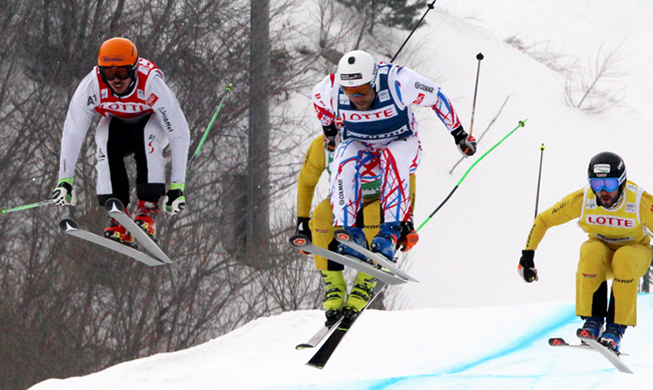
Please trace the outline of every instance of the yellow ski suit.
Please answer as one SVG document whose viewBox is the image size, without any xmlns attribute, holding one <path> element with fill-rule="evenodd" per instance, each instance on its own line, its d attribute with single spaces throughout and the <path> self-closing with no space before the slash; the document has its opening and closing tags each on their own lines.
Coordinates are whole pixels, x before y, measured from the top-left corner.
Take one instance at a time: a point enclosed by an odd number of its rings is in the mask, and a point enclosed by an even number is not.
<svg viewBox="0 0 653 390">
<path fill-rule="evenodd" d="M 614 310 L 614 322 L 623 325 L 636 326 L 636 307 L 638 280 L 647 272 L 653 257 L 648 230 L 653 224 L 653 196 L 628 180 L 622 198 L 616 206 L 610 209 L 603 208 L 597 204 L 596 196 L 588 186 L 567 196 L 552 207 L 537 216 L 527 239 L 526 250 L 536 250 L 548 228 L 579 218 L 579 226 L 588 233 L 589 239 L 582 244 L 580 250 L 580 259 L 576 276 L 576 315 L 585 317 L 598 316 L 597 312 L 605 312 L 606 308 L 597 307 L 594 301 L 595 293 L 606 280 L 613 279 L 612 287 Z"/>
</svg>

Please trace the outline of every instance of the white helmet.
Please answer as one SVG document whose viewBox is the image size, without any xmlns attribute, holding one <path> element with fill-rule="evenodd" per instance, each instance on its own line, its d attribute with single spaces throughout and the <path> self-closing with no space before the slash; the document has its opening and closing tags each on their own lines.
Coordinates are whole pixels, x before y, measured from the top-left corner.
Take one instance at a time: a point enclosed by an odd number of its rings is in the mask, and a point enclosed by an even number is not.
<svg viewBox="0 0 653 390">
<path fill-rule="evenodd" d="M 353 87 L 363 85 L 370 82 L 372 87 L 376 85 L 377 65 L 374 59 L 369 53 L 359 50 L 355 51 L 352 51 L 344 55 L 339 62 L 336 75 L 338 83 L 342 86 L 347 87 Z"/>
</svg>

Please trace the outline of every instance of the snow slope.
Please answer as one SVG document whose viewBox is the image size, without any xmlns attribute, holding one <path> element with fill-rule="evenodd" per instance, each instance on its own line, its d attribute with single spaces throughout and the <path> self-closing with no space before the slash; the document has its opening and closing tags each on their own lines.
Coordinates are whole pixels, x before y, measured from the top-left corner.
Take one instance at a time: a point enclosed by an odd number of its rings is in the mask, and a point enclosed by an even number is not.
<svg viewBox="0 0 653 390">
<path fill-rule="evenodd" d="M 623 0 L 617 4 L 603 0 L 551 0 L 543 2 L 516 0 L 440 0 L 426 18 L 428 25 L 417 31 L 396 62 L 410 67 L 438 82 L 453 102 L 465 126 L 469 128 L 478 52 L 483 52 L 473 134 L 480 137 L 508 97 L 505 107 L 479 145 L 479 153 L 448 173 L 460 156 L 443 126 L 429 110 L 417 110 L 424 153 L 418 176 L 416 223 L 421 223 L 444 199 L 474 161 L 526 118 L 526 127 L 518 130 L 474 168 L 450 200 L 420 232 L 422 240 L 406 261 L 410 273 L 421 281 L 399 288 L 403 311 L 369 312 L 362 317 L 322 372 L 304 365 L 313 352 L 293 350 L 294 345 L 310 337 L 323 319 L 320 311 L 295 312 L 258 320 L 205 344 L 187 350 L 124 363 L 87 377 L 45 381 L 32 388 L 38 390 L 111 389 L 490 389 L 519 388 L 546 389 L 649 389 L 653 379 L 653 350 L 649 335 L 653 319 L 653 296 L 640 296 L 639 327 L 627 331 L 623 349 L 631 355 L 623 359 L 637 375 L 618 374 L 599 354 L 583 351 L 552 349 L 545 341 L 555 334 L 571 339 L 581 322 L 573 315 L 574 278 L 579 246 L 586 237 L 573 222 L 549 230 L 534 258 L 541 277 L 538 283 L 526 284 L 517 276 L 516 266 L 533 219 L 541 143 L 545 145 L 539 212 L 586 183 L 586 165 L 592 156 L 607 149 L 625 158 L 630 179 L 646 188 L 653 185 L 653 176 L 648 172 L 653 148 L 652 75 L 649 69 L 653 59 L 651 26 L 653 4 L 646 0 Z M 622 58 L 616 70 L 625 74 L 614 82 L 623 89 L 623 102 L 598 115 L 589 115 L 565 104 L 564 76 L 503 42 L 512 36 L 588 65 L 594 62 L 600 50 L 616 50 Z"/>
<path fill-rule="evenodd" d="M 575 330 L 581 323 L 574 314 L 573 303 L 567 301 L 487 308 L 437 309 L 432 308 L 390 312 L 372 310 L 364 314 L 342 342 L 324 369 L 320 370 L 305 365 L 315 350 L 293 350 L 296 344 L 307 340 L 316 331 L 323 319 L 320 311 L 289 312 L 269 318 L 258 319 L 237 330 L 202 345 L 183 351 L 159 355 L 124 363 L 88 376 L 63 380 L 51 379 L 34 386 L 30 390 L 176 390 L 187 389 L 202 390 L 225 389 L 243 390 L 264 389 L 356 389 L 525 389 L 649 389 L 653 379 L 653 352 L 647 326 L 628 329 L 622 347 L 629 355 L 622 358 L 636 375 L 619 373 L 601 356 L 595 352 L 548 346 L 548 337 L 561 336 L 573 341 Z M 653 295 L 640 296 L 640 323 L 649 324 L 653 321 Z"/>
</svg>

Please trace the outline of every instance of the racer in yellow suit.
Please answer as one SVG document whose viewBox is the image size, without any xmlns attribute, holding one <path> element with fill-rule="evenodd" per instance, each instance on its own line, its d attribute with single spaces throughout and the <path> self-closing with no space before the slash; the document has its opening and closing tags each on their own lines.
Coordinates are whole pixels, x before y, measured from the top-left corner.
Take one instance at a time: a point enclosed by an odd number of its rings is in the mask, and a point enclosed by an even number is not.
<svg viewBox="0 0 653 390">
<path fill-rule="evenodd" d="M 578 225 L 588 233 L 589 239 L 582 244 L 576 277 L 576 314 L 585 320 L 583 327 L 577 331 L 579 336 L 592 337 L 618 353 L 621 340 L 627 326 L 635 326 L 637 317 L 636 308 L 638 281 L 648 270 L 653 257 L 648 230 L 653 224 L 653 196 L 634 183 L 627 180 L 625 164 L 619 156 L 610 152 L 603 152 L 593 157 L 588 168 L 589 185 L 567 196 L 549 209 L 537 215 L 528 237 L 518 268 L 520 274 L 528 283 L 539 279 L 533 261 L 534 253 L 548 228 L 579 218 Z M 608 283 L 612 279 L 610 302 L 608 306 Z"/>
<path fill-rule="evenodd" d="M 337 252 L 338 243 L 334 238 L 333 214 L 331 208 L 329 195 L 313 209 L 313 217 L 309 218 L 316 185 L 325 171 L 330 172 L 329 167 L 335 147 L 335 136 L 329 137 L 321 135 L 314 139 L 306 153 L 298 182 L 297 213 L 297 232 L 310 237 L 314 245 Z M 359 271 L 346 303 L 347 286 L 342 273 L 344 266 L 320 256 L 314 255 L 316 267 L 321 273 L 326 289 L 324 304 L 328 324 L 336 321 L 341 315 L 344 307 L 355 306 L 358 310 L 367 303 L 376 279 Z M 380 185 L 378 174 L 375 169 L 363 169 L 361 177 L 363 192 L 363 199 L 362 215 L 358 215 L 362 220 L 366 237 L 369 243 L 378 232 L 380 225 L 380 205 L 379 201 Z M 418 240 L 411 223 L 405 225 L 400 243 L 405 251 L 410 249 Z M 411 211 L 414 207 L 415 193 L 415 175 L 410 175 Z M 370 166 L 374 164 L 373 160 L 369 162 Z"/>
</svg>

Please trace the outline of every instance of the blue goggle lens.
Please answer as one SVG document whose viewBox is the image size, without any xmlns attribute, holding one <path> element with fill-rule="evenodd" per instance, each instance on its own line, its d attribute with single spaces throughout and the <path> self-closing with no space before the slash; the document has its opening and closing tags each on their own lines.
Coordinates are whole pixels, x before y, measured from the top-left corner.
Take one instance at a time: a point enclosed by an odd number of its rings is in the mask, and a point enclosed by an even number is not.
<svg viewBox="0 0 653 390">
<path fill-rule="evenodd" d="M 594 192 L 599 192 L 604 189 L 608 192 L 613 192 L 619 188 L 619 182 L 618 178 L 591 178 L 590 181 L 590 186 Z"/>
</svg>

